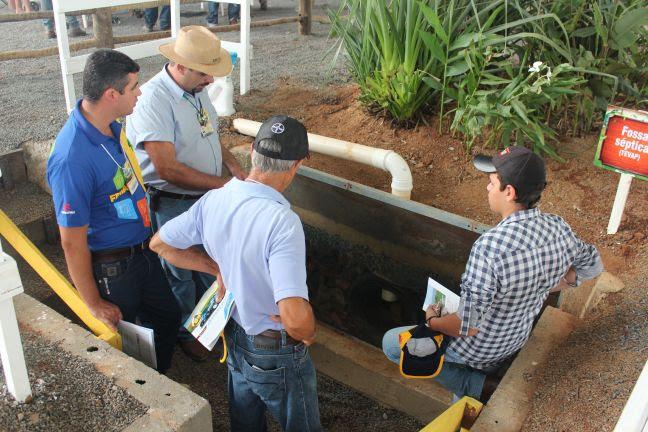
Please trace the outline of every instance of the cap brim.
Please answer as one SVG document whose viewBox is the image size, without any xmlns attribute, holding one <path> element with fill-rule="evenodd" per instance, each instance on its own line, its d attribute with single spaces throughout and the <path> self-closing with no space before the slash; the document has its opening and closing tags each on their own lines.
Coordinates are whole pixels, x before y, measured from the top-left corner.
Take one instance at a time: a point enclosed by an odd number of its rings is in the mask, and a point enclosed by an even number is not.
<svg viewBox="0 0 648 432">
<path fill-rule="evenodd" d="M 477 155 L 473 160 L 474 167 L 478 170 L 487 173 L 493 173 L 497 171 L 493 163 L 491 156 L 483 155 Z"/>
<path fill-rule="evenodd" d="M 161 54 L 168 59 L 176 63 L 211 76 L 218 77 L 228 76 L 231 72 L 233 67 L 229 52 L 221 47 L 220 56 L 221 61 L 216 64 L 208 64 L 196 63 L 179 56 L 174 49 L 175 41 L 163 45 L 158 48 Z"/>
</svg>

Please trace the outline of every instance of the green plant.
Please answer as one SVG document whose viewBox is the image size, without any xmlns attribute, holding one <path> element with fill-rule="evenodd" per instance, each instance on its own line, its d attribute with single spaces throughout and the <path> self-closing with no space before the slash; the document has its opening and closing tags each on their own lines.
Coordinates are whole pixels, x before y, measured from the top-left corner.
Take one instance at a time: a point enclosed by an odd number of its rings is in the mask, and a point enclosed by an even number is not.
<svg viewBox="0 0 648 432">
<path fill-rule="evenodd" d="M 396 120 L 403 121 L 412 118 L 429 98 L 432 90 L 421 81 L 425 74 L 429 55 L 424 48 L 418 32 L 427 30 L 418 2 L 414 0 L 407 0 L 388 2 L 377 0 L 342 0 L 337 12 L 331 14 L 332 34 L 339 36 L 338 52 L 343 45 L 350 60 L 351 71 L 361 90 L 360 100 L 371 108 L 388 111 Z"/>
<path fill-rule="evenodd" d="M 484 71 L 480 89 L 470 92 L 465 92 L 466 96 L 455 112 L 451 128 L 462 133 L 467 139 L 467 149 L 471 147 L 477 138 L 485 135 L 484 145 L 508 146 L 514 144 L 521 145 L 527 141 L 531 142 L 535 151 L 547 153 L 555 159 L 562 160 L 548 141 L 556 139 L 556 133 L 550 128 L 546 119 L 546 111 L 558 105 L 568 96 L 578 94 L 577 87 L 586 81 L 569 64 L 560 64 L 553 69 L 537 60 L 531 67 L 521 66 L 514 68 L 505 62 L 497 62 L 504 68 L 506 76 L 496 76 Z M 468 91 L 472 87 L 467 85 Z"/>
<path fill-rule="evenodd" d="M 648 9 L 644 0 L 488 0 L 341 0 L 339 9 L 331 15 L 333 36 L 338 38 L 336 57 L 343 52 L 347 55 L 352 73 L 360 88 L 360 100 L 372 110 L 387 113 L 399 122 L 415 119 L 423 112 L 438 113 L 439 131 L 450 118 L 450 131 L 465 136 L 468 149 L 479 139 L 486 145 L 531 142 L 535 149 L 561 159 L 551 143 L 559 133 L 580 133 L 591 130 L 600 110 L 620 95 L 626 101 L 638 103 L 648 100 L 648 53 L 644 46 L 648 38 Z M 528 71 L 528 64 L 541 59 L 545 65 L 556 65 L 550 76 Z"/>
</svg>

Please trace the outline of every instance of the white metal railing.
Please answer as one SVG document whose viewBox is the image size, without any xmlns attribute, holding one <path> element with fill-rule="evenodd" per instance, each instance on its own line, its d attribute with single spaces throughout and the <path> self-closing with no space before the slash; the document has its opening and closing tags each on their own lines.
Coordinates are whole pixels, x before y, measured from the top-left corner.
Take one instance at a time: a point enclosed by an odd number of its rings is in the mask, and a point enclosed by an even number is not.
<svg viewBox="0 0 648 432">
<path fill-rule="evenodd" d="M 131 5 L 142 3 L 146 0 L 53 0 L 53 9 L 59 54 L 64 87 L 67 111 L 72 111 L 76 100 L 73 78 L 73 74 L 82 72 L 89 55 L 71 56 L 70 52 L 68 35 L 66 30 L 65 13 L 89 9 Z M 240 35 L 240 42 L 221 41 L 221 45 L 226 50 L 237 54 L 240 67 L 240 94 L 246 94 L 250 87 L 250 0 L 229 0 L 225 3 L 241 4 Z M 116 48 L 115 49 L 124 53 L 134 59 L 138 59 L 158 55 L 158 47 L 173 40 L 177 37 L 180 27 L 180 7 L 179 0 L 170 0 L 171 30 L 171 37 L 144 42 Z M 216 2 L 221 0 L 205 0 Z"/>
<path fill-rule="evenodd" d="M 4 372 L 7 388 L 17 401 L 23 402 L 32 395 L 27 372 L 23 349 L 13 302 L 13 297 L 23 292 L 23 287 L 15 260 L 2 251 L 2 245 L 0 241 L 0 356 Z"/>
</svg>

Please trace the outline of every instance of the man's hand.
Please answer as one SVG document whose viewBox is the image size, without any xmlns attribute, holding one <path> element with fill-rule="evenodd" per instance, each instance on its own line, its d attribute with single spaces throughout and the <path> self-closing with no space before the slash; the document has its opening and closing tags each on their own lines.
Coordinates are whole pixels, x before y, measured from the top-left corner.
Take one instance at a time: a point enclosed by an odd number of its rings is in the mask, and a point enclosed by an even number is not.
<svg viewBox="0 0 648 432">
<path fill-rule="evenodd" d="M 99 297 L 94 304 L 88 306 L 92 314 L 98 319 L 106 324 L 112 330 L 116 332 L 118 322 L 123 318 L 120 310 L 118 306 Z"/>
<path fill-rule="evenodd" d="M 426 322 L 431 318 L 436 318 L 441 317 L 441 313 L 443 307 L 441 303 L 435 303 L 437 304 L 433 304 L 429 305 L 426 311 Z"/>
<path fill-rule="evenodd" d="M 244 181 L 247 176 L 247 175 L 243 169 L 237 164 L 232 164 L 233 165 L 232 167 L 228 167 L 233 177 L 235 177 L 238 179 Z"/>
<path fill-rule="evenodd" d="M 306 299 L 299 297 L 290 297 L 278 301 L 280 320 L 287 333 L 296 340 L 300 340 L 307 345 L 313 344 L 315 337 L 315 320 L 311 305 Z M 270 318 L 274 320 L 272 316 Z"/>
<path fill-rule="evenodd" d="M 221 143 L 221 151 L 223 163 L 230 172 L 232 176 L 240 180 L 245 180 L 247 175 L 231 152 Z"/>
<path fill-rule="evenodd" d="M 224 297 L 226 290 L 226 288 L 222 279 L 222 276 L 220 272 L 219 272 L 216 277 L 219 288 L 217 292 L 217 294 L 216 303 L 220 303 Z"/>
</svg>

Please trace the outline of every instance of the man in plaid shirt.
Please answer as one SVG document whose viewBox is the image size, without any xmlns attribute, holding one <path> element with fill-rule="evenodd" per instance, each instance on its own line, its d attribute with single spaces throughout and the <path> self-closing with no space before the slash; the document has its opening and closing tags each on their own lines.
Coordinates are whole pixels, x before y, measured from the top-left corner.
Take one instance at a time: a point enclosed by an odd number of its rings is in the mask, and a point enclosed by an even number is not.
<svg viewBox="0 0 648 432">
<path fill-rule="evenodd" d="M 448 346 L 442 371 L 435 379 L 458 397 L 466 395 L 484 400 L 492 390 L 484 386 L 486 374 L 493 372 L 505 361 L 521 349 L 529 338 L 534 321 L 549 293 L 571 286 L 578 286 L 581 281 L 598 276 L 604 269 L 596 247 L 581 241 L 561 217 L 542 213 L 535 207 L 546 185 L 546 174 L 543 160 L 525 147 L 510 147 L 492 157 L 482 155 L 475 157 L 474 164 L 477 169 L 489 174 L 488 199 L 491 210 L 501 216 L 502 222 L 482 235 L 474 244 L 461 282 L 461 301 L 458 313 L 440 316 L 439 307 L 431 306 L 426 313 L 426 322 L 429 327 L 454 338 Z M 383 338 L 383 350 L 389 359 L 398 363 L 400 356 L 398 334 L 410 328 L 410 326 L 389 330 Z"/>
</svg>

